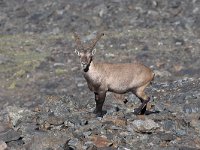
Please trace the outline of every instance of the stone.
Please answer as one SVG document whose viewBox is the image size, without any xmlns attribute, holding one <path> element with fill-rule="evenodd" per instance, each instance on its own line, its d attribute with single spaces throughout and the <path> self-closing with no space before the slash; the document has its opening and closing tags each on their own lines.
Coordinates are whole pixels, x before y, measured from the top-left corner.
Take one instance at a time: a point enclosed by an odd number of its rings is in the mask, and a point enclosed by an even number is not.
<svg viewBox="0 0 200 150">
<path fill-rule="evenodd" d="M 92 142 L 93 142 L 93 143 L 97 148 L 101 148 L 108 147 L 112 146 L 113 142 L 111 142 L 111 141 L 107 139 L 107 137 L 96 135 L 90 137 Z"/>
<path fill-rule="evenodd" d="M 81 149 L 82 147 L 82 145 L 79 139 L 77 138 L 73 138 L 69 140 L 67 144 L 70 150 L 73 149 L 71 150 L 75 149 L 73 150 L 77 149 Z"/>
<path fill-rule="evenodd" d="M 169 71 L 163 70 L 164 71 L 156 70 L 154 72 L 156 76 L 163 77 L 170 77 L 172 75 Z"/>
<path fill-rule="evenodd" d="M 47 122 L 51 125 L 59 125 L 64 124 L 64 119 L 59 117 L 53 116 L 52 115 L 47 118 Z"/>
<path fill-rule="evenodd" d="M 0 65 L 7 63 L 9 61 L 11 60 L 2 54 L 0 54 Z"/>
<path fill-rule="evenodd" d="M 19 122 L 21 118 L 28 116 L 32 116 L 33 114 L 34 113 L 29 110 L 28 109 L 15 106 L 8 106 L 7 109 L 8 115 L 12 124 L 14 127 L 19 123 L 18 120 Z"/>
<path fill-rule="evenodd" d="M 5 131 L 6 130 L 10 128 L 8 124 L 2 123 L 0 123 L 0 133 Z"/>
<path fill-rule="evenodd" d="M 190 124 L 200 135 L 200 118 L 199 120 L 195 119 L 192 119 L 191 123 Z"/>
<path fill-rule="evenodd" d="M 162 141 L 166 141 L 169 142 L 175 140 L 176 136 L 172 135 L 174 134 L 168 133 L 160 133 L 159 136 Z"/>
<path fill-rule="evenodd" d="M 7 144 L 3 141 L 0 140 L 0 150 L 6 150 L 7 146 Z"/>
<path fill-rule="evenodd" d="M 61 131 L 55 131 L 43 132 L 39 131 L 37 132 L 36 132 L 31 135 L 29 135 L 30 137 L 29 139 L 25 139 L 26 145 L 25 144 L 27 150 L 28 149 L 37 150 L 42 149 L 40 150 L 47 149 L 60 149 L 60 148 L 65 146 L 66 141 L 70 141 L 69 140 L 70 137 L 67 136 L 70 135 Z"/>
<path fill-rule="evenodd" d="M 170 130 L 172 130 L 170 131 L 175 130 L 175 125 L 174 121 L 170 120 L 166 120 L 163 122 L 163 126 L 164 130 L 168 131 Z"/>
<path fill-rule="evenodd" d="M 130 124 L 136 132 L 145 133 L 149 133 L 153 132 L 159 128 L 160 128 L 160 126 L 152 120 L 151 119 L 148 119 L 144 120 L 135 120 Z"/>
<path fill-rule="evenodd" d="M 105 121 L 109 121 L 113 122 L 114 125 L 119 126 L 126 126 L 127 125 L 127 121 L 125 119 L 116 117 L 106 116 L 102 119 Z"/>
<path fill-rule="evenodd" d="M 86 131 L 88 132 L 83 132 L 83 134 L 85 137 L 89 137 L 92 133 L 91 131 Z"/>
</svg>

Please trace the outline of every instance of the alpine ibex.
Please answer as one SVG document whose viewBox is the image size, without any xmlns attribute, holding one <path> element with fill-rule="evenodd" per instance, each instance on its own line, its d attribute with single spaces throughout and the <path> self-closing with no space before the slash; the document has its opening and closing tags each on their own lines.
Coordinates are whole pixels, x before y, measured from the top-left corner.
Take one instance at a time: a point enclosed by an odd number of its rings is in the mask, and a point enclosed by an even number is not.
<svg viewBox="0 0 200 150">
<path fill-rule="evenodd" d="M 149 102 L 150 98 L 145 94 L 144 90 L 150 83 L 154 79 L 154 74 L 151 69 L 139 63 L 125 63 L 121 64 L 101 63 L 96 63 L 92 60 L 96 50 L 94 48 L 97 42 L 104 34 L 99 32 L 94 40 L 88 45 L 83 45 L 78 34 L 74 33 L 76 43 L 76 47 L 75 52 L 80 58 L 81 65 L 83 72 L 83 74 L 87 82 L 89 89 L 94 92 L 95 95 L 96 107 L 94 111 L 98 116 L 103 116 L 102 108 L 105 100 L 106 94 L 108 91 L 120 94 L 125 94 L 123 93 L 131 92 L 137 96 L 141 101 L 142 104 L 136 109 L 134 111 L 135 114 L 144 114 L 146 110 L 147 103 Z"/>
</svg>

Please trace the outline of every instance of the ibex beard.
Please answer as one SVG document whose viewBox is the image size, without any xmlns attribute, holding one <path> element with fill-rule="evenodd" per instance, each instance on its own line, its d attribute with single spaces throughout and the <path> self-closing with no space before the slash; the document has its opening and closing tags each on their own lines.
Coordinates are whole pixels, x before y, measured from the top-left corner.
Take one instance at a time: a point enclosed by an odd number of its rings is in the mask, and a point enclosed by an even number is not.
<svg viewBox="0 0 200 150">
<path fill-rule="evenodd" d="M 97 42 L 104 34 L 103 33 L 99 34 L 99 32 L 94 40 L 87 46 L 83 45 L 78 34 L 74 33 L 75 40 L 76 42 L 76 46 L 75 53 L 79 56 L 83 74 L 87 82 L 89 88 L 95 95 L 96 107 L 94 112 L 97 116 L 102 117 L 103 113 L 102 109 L 105 99 L 107 91 L 119 94 L 123 94 L 129 92 L 131 92 L 137 96 L 140 100 L 142 104 L 137 108 L 134 111 L 135 114 L 145 114 L 147 103 L 151 100 L 144 91 L 146 87 L 150 84 L 154 77 L 153 71 L 149 68 L 139 63 L 123 63 L 119 64 L 103 63 L 96 63 L 92 60 L 96 51 L 94 48 Z"/>
</svg>

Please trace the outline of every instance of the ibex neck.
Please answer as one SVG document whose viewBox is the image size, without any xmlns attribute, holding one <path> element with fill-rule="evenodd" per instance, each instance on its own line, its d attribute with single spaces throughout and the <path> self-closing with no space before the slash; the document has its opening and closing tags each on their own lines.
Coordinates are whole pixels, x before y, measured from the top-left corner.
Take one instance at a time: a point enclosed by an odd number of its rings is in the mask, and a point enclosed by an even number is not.
<svg viewBox="0 0 200 150">
<path fill-rule="evenodd" d="M 88 73 L 93 67 L 94 69 L 94 63 L 92 59 L 91 60 L 91 61 L 89 65 L 84 69 L 84 73 Z"/>
</svg>

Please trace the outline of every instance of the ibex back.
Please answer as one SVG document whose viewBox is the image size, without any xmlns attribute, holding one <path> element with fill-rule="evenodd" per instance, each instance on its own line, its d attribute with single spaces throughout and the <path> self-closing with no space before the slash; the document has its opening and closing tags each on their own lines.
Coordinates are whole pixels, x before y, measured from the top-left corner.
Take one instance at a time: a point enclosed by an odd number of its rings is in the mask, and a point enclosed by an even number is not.
<svg viewBox="0 0 200 150">
<path fill-rule="evenodd" d="M 87 82 L 89 89 L 94 92 L 95 95 L 96 107 L 94 111 L 98 116 L 103 116 L 102 108 L 105 100 L 106 94 L 108 91 L 120 94 L 125 94 L 123 93 L 131 92 L 137 96 L 141 101 L 142 104 L 136 109 L 134 111 L 135 114 L 144 114 L 146 110 L 147 103 L 149 102 L 150 98 L 145 94 L 144 90 L 150 83 L 154 79 L 154 74 L 151 69 L 139 63 L 125 63 L 121 64 L 101 63 L 94 63 L 93 58 L 95 52 L 94 48 L 97 42 L 104 34 L 97 34 L 96 38 L 92 40 L 91 44 L 87 45 L 83 45 L 78 34 L 74 33 L 76 43 L 76 47 L 75 52 L 80 58 L 80 60 L 84 76 Z"/>
</svg>

